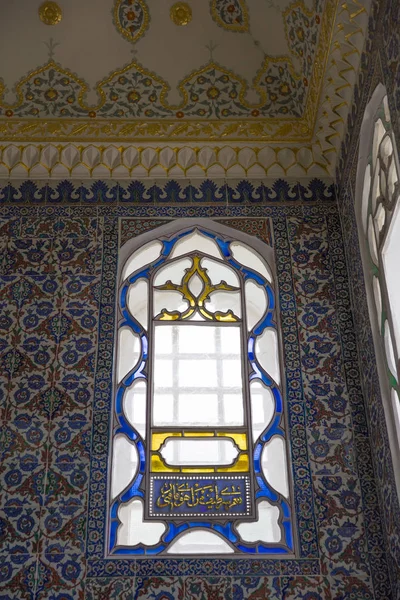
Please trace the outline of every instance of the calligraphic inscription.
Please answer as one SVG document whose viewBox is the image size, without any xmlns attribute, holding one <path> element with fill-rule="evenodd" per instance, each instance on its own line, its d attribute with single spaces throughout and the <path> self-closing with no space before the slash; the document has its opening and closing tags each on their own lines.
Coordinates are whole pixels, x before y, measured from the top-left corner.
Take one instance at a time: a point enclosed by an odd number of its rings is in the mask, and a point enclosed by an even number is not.
<svg viewBox="0 0 400 600">
<path fill-rule="evenodd" d="M 177 517 L 187 516 L 204 517 L 210 517 L 234 515 L 239 516 L 251 516 L 250 489 L 250 478 L 245 476 L 221 477 L 181 476 L 151 476 L 150 483 L 150 516 Z"/>
</svg>

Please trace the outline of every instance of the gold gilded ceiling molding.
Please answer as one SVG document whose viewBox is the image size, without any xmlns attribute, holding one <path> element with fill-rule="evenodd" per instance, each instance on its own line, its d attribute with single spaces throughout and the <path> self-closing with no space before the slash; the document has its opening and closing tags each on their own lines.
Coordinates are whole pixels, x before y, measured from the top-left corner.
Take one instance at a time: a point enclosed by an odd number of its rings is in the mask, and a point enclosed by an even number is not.
<svg viewBox="0 0 400 600">
<path fill-rule="evenodd" d="M 231 142 L 242 142 L 246 140 L 254 142 L 265 142 L 287 143 L 306 142 L 310 141 L 310 134 L 309 124 L 303 120 L 285 119 L 276 119 L 272 118 L 255 121 L 241 119 L 204 121 L 188 120 L 180 122 L 174 120 L 144 121 L 99 120 L 95 121 L 80 119 L 27 119 L 7 121 L 0 121 L 0 140 L 24 142 L 30 141 L 45 142 L 56 140 L 61 142 L 75 141 L 131 142 L 133 138 L 138 143 L 153 141 L 173 142 L 196 141 L 202 142 L 224 140 Z"/>
<path fill-rule="evenodd" d="M 306 104 L 303 117 L 310 125 L 310 135 L 312 135 L 315 127 L 319 101 L 322 91 L 326 69 L 332 47 L 332 42 L 334 31 L 335 22 L 340 0 L 327 0 L 325 11 L 322 16 L 320 34 L 320 43 L 318 44 L 314 58 L 312 73 Z"/>
<path fill-rule="evenodd" d="M 321 158 L 318 148 L 312 145 L 292 147 L 284 146 L 219 144 L 215 145 L 164 145 L 156 144 L 137 147 L 130 144 L 54 144 L 8 144 L 0 146 L 0 179 L 19 178 L 45 179 L 82 178 L 111 178 L 120 179 L 129 178 L 176 177 L 184 178 L 225 177 L 230 178 L 245 177 L 254 178 L 277 177 L 306 177 L 321 176 L 326 177 L 329 173 Z"/>
<path fill-rule="evenodd" d="M 371 2 L 362 2 L 358 0 L 352 0 L 347 2 L 342 2 L 336 18 L 335 28 L 322 92 L 319 107 L 315 136 L 319 143 L 324 159 L 329 166 L 331 172 L 334 172 L 339 148 L 346 130 L 347 116 L 352 102 L 354 85 L 358 74 L 368 23 L 368 16 Z"/>
<path fill-rule="evenodd" d="M 248 11 L 245 0 L 210 0 L 210 10 L 212 18 L 219 26 L 228 31 L 239 33 L 249 31 L 249 18 Z"/>
<path fill-rule="evenodd" d="M 145 0 L 115 0 L 113 14 L 114 23 L 119 33 L 129 41 L 133 43 L 137 42 L 145 33 L 149 26 L 150 17 L 147 5 Z"/>
</svg>

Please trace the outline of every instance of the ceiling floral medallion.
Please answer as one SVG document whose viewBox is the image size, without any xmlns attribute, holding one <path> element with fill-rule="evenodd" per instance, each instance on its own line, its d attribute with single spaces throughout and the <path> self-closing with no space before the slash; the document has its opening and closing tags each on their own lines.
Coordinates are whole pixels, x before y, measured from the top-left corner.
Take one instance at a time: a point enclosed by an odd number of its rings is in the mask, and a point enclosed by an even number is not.
<svg viewBox="0 0 400 600">
<path fill-rule="evenodd" d="M 56 25 L 61 21 L 62 17 L 62 11 L 60 7 L 56 2 L 50 1 L 44 1 L 40 6 L 38 10 L 40 20 L 47 25 Z"/>
<path fill-rule="evenodd" d="M 128 40 L 131 42 L 136 42 L 143 36 L 149 25 L 149 12 L 145 0 L 116 0 L 114 7 L 114 22 L 118 31 Z"/>
<path fill-rule="evenodd" d="M 218 25 L 227 30 L 235 32 L 245 32 L 249 30 L 249 18 L 245 0 L 211 0 L 210 5 L 211 14 L 213 19 Z"/>
<path fill-rule="evenodd" d="M 184 2 L 178 2 L 173 4 L 170 10 L 170 15 L 171 19 L 176 25 L 180 26 L 184 26 L 188 24 L 192 19 L 192 12 L 191 8 L 188 3 Z"/>
</svg>

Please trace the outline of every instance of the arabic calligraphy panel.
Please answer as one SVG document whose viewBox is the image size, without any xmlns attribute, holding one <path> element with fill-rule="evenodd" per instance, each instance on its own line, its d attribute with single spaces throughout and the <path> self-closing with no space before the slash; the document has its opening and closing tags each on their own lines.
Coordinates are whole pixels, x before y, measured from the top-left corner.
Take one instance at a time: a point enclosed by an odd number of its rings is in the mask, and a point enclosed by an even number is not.
<svg viewBox="0 0 400 600">
<path fill-rule="evenodd" d="M 154 517 L 172 518 L 177 516 L 204 517 L 225 517 L 233 515 L 238 516 L 251 516 L 250 487 L 250 478 L 245 476 L 223 477 L 203 477 L 202 476 L 151 476 L 150 483 L 150 515 Z"/>
</svg>

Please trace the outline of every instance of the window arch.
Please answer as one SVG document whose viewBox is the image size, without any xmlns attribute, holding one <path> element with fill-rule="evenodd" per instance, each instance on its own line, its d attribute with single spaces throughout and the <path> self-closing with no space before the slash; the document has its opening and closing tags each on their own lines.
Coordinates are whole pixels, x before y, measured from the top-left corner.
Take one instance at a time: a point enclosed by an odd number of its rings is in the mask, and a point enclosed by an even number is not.
<svg viewBox="0 0 400 600">
<path fill-rule="evenodd" d="M 255 554 L 294 554 L 294 544 L 285 427 L 272 248 L 247 235 L 207 220 L 182 219 L 158 228 L 129 242 L 122 248 L 117 306 L 118 318 L 115 357 L 114 405 L 109 498 L 109 555 Z"/>
<path fill-rule="evenodd" d="M 356 203 L 356 212 L 370 317 L 373 334 L 382 394 L 398 491 L 400 492 L 400 365 L 400 280 L 399 276 L 400 244 L 400 188 L 399 184 L 400 172 L 398 155 L 390 115 L 385 86 L 379 84 L 366 108 L 360 135 L 360 145 L 357 176 Z"/>
</svg>

